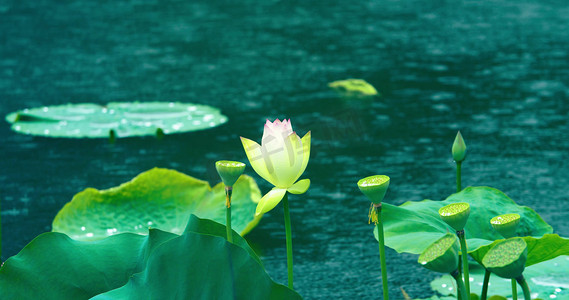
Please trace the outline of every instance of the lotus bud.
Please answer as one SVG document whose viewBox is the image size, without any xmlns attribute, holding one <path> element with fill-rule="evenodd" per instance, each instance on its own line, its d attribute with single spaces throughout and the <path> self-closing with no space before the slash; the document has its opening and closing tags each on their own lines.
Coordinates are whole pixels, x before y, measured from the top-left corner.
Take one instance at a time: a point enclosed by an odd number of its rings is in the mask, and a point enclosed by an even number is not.
<svg viewBox="0 0 569 300">
<path fill-rule="evenodd" d="M 217 161 L 215 164 L 217 171 L 226 187 L 232 187 L 238 179 L 243 173 L 246 165 L 244 163 L 233 161 Z"/>
<path fill-rule="evenodd" d="M 468 219 L 470 212 L 470 204 L 463 202 L 453 203 L 445 206 L 439 209 L 439 214 L 441 219 L 457 231 L 463 230 L 466 223 Z"/>
<path fill-rule="evenodd" d="M 453 159 L 457 162 L 461 162 L 465 159 L 466 153 L 466 146 L 463 138 L 460 132 L 461 131 L 458 131 L 452 147 L 452 151 Z"/>
<path fill-rule="evenodd" d="M 526 242 L 521 237 L 513 237 L 497 243 L 486 253 L 482 260 L 483 266 L 500 277 L 512 279 L 519 277 L 524 271 L 528 251 Z"/>
<path fill-rule="evenodd" d="M 460 247 L 458 239 L 456 235 L 451 233 L 447 233 L 442 237 L 426 248 L 421 254 L 418 259 L 418 262 L 426 268 L 441 273 L 450 273 L 458 269 L 458 259 Z"/>
<path fill-rule="evenodd" d="M 506 214 L 494 217 L 490 221 L 493 228 L 497 231 L 505 238 L 516 237 L 516 230 L 520 222 L 520 215 L 513 213 L 511 214 Z"/>
</svg>

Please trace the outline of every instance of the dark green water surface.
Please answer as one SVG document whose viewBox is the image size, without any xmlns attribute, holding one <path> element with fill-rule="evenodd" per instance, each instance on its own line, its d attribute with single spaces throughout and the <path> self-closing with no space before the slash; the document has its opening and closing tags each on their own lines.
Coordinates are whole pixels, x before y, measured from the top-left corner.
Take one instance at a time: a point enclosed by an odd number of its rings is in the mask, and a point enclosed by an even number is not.
<svg viewBox="0 0 569 300">
<path fill-rule="evenodd" d="M 230 118 L 227 124 L 211 130 L 167 137 L 160 142 L 153 138 L 124 139 L 111 146 L 104 140 L 73 140 L 30 137 L 11 132 L 7 123 L 0 126 L 0 195 L 2 203 L 3 259 L 18 253 L 35 236 L 50 229 L 56 212 L 78 192 L 88 187 L 103 189 L 118 185 L 155 166 L 172 168 L 214 183 L 219 181 L 213 164 L 217 159 L 247 160 L 238 136 L 260 141 L 265 119 L 291 118 L 295 130 L 301 135 L 312 129 L 312 156 L 304 177 L 311 178 L 312 186 L 307 194 L 290 196 L 294 236 L 295 288 L 307 299 L 380 299 L 381 288 L 377 244 L 372 235 L 373 226 L 367 224 L 368 201 L 357 189 L 356 180 L 372 174 L 388 174 L 392 179 L 386 201 L 397 205 L 409 200 L 442 199 L 454 191 L 454 165 L 449 151 L 457 129 L 462 131 L 470 152 L 463 166 L 463 185 L 489 185 L 502 190 L 520 204 L 531 206 L 563 236 L 569 236 L 569 161 L 569 54 L 569 1 L 514 1 L 142 1 L 0 0 L 0 115 L 27 107 L 83 102 L 106 103 L 112 101 L 178 101 L 214 105 Z M 286 284 L 286 259 L 282 205 L 265 216 L 247 240 L 257 248 L 271 277 Z M 429 282 L 437 275 L 418 266 L 416 255 L 400 255 L 388 248 L 387 255 L 391 298 L 401 299 L 400 286 L 413 297 L 430 297 Z M 384 96 L 375 100 L 343 100 L 327 88 L 327 82 L 347 78 L 363 78 L 375 86 Z M 249 168 L 245 172 L 256 177 L 263 193 L 272 188 Z"/>
</svg>

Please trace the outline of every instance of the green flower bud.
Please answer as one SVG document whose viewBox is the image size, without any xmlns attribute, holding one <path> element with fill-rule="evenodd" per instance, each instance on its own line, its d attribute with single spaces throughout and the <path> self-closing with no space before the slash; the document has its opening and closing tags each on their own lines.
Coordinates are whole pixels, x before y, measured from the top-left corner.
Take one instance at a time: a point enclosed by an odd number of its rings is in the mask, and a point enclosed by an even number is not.
<svg viewBox="0 0 569 300">
<path fill-rule="evenodd" d="M 482 260 L 483 266 L 500 277 L 513 279 L 519 277 L 523 273 L 527 256 L 527 244 L 521 237 L 513 237 L 497 243 L 486 253 Z"/>
<path fill-rule="evenodd" d="M 375 204 L 380 204 L 382 201 L 386 193 L 389 186 L 390 180 L 389 176 L 383 175 L 373 175 L 375 176 L 370 176 L 359 180 L 357 184 L 360 190 L 369 200 Z"/>
<path fill-rule="evenodd" d="M 466 223 L 468 219 L 470 212 L 470 204 L 463 202 L 453 203 L 445 206 L 439 209 L 439 214 L 441 219 L 457 231 L 463 230 Z"/>
<path fill-rule="evenodd" d="M 426 268 L 441 273 L 450 273 L 458 269 L 458 258 L 460 248 L 458 239 L 456 235 L 451 233 L 447 233 L 442 237 L 426 248 L 420 255 L 417 261 Z"/>
<path fill-rule="evenodd" d="M 465 159 L 466 153 L 466 146 L 463 138 L 460 132 L 461 131 L 458 131 L 452 147 L 452 151 L 453 159 L 457 162 L 461 162 Z"/>
<path fill-rule="evenodd" d="M 217 171 L 225 185 L 225 186 L 230 187 L 234 184 L 243 173 L 246 165 L 244 163 L 233 161 L 217 161 L 215 164 Z"/>
<path fill-rule="evenodd" d="M 513 213 L 511 214 L 506 214 L 494 217 L 490 221 L 493 228 L 497 231 L 505 238 L 516 237 L 516 230 L 520 221 L 520 215 Z"/>
</svg>

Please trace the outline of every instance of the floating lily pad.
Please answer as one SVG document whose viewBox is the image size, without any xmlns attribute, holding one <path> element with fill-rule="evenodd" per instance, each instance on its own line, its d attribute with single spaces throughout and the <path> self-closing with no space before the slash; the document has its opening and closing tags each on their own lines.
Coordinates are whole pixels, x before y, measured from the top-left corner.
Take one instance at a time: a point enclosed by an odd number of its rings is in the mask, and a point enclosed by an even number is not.
<svg viewBox="0 0 569 300">
<path fill-rule="evenodd" d="M 524 272 L 524 276 L 532 293 L 532 297 L 546 299 L 569 300 L 569 256 L 559 256 L 557 258 L 528 267 Z M 508 297 L 512 297 L 511 284 L 511 280 L 492 275 L 490 279 L 490 283 L 488 291 L 488 295 L 498 295 Z M 431 282 L 431 288 L 435 291 L 444 296 L 455 295 L 454 279 L 450 276 L 446 275 Z M 473 293 L 480 294 L 484 277 L 484 270 L 481 268 L 473 268 L 470 272 L 471 287 Z M 523 292 L 518 285 L 518 299 L 523 299 Z"/>
<path fill-rule="evenodd" d="M 360 79 L 347 79 L 345 80 L 340 80 L 329 83 L 328 86 L 340 94 L 341 96 L 349 98 L 365 98 L 379 95 L 376 89 L 370 84 L 364 80 Z"/>
<path fill-rule="evenodd" d="M 418 254 L 448 231 L 455 232 L 452 228 L 442 221 L 438 213 L 439 208 L 452 203 L 465 202 L 469 204 L 471 209 L 470 215 L 464 229 L 468 247 L 469 253 L 483 246 L 488 245 L 497 240 L 502 239 L 501 235 L 492 228 L 490 221 L 493 217 L 507 213 L 517 213 L 522 217 L 516 232 L 518 236 L 531 236 L 540 237 L 553 231 L 551 227 L 531 208 L 518 205 L 506 195 L 497 189 L 486 187 L 468 187 L 462 191 L 452 195 L 443 201 L 426 200 L 417 202 L 407 202 L 399 206 L 383 203 L 383 217 L 386 247 L 387 246 L 399 252 Z M 374 231 L 376 238 L 378 233 Z"/>
<path fill-rule="evenodd" d="M 141 136 L 179 133 L 207 129 L 226 123 L 227 117 L 221 114 L 219 109 L 206 105 L 172 102 L 126 102 L 124 103 L 109 103 L 105 106 L 86 103 L 26 109 L 12 113 L 6 116 L 6 120 L 12 124 L 11 128 L 19 133 L 49 137 L 80 138 L 99 138 Z"/>
<path fill-rule="evenodd" d="M 94 242 L 78 241 L 71 239 L 64 234 L 51 232 L 40 235 L 29 244 L 17 255 L 8 259 L 0 269 L 0 293 L 3 299 L 19 299 L 74 300 L 89 299 L 97 295 L 116 289 L 141 276 L 158 277 L 163 285 L 157 287 L 157 281 L 148 286 L 151 291 L 143 297 L 125 296 L 118 299 L 148 299 L 150 294 L 152 299 L 173 299 L 183 291 L 189 290 L 192 296 L 186 299 L 209 299 L 209 295 L 216 299 L 234 298 L 223 296 L 230 295 L 235 291 L 239 297 L 245 290 L 251 297 L 240 297 L 250 299 L 300 299 L 299 295 L 293 291 L 272 281 L 263 269 L 258 258 L 243 238 L 233 231 L 234 244 L 230 244 L 225 241 L 225 226 L 212 221 L 192 216 L 182 236 L 151 228 L 148 236 L 128 233 L 121 234 Z M 97 299 L 113 299 L 111 294 Z M 225 272 L 231 268 L 235 277 L 229 276 L 232 272 Z M 206 266 L 205 270 L 199 266 Z"/>
<path fill-rule="evenodd" d="M 89 188 L 75 195 L 71 201 L 65 205 L 55 218 L 52 225 L 55 232 L 62 232 L 77 240 L 92 240 L 101 239 L 111 235 L 127 232 L 146 234 L 149 227 L 155 228 L 181 235 L 191 214 L 214 220 L 225 225 L 225 193 L 222 182 L 211 188 L 208 182 L 191 177 L 173 170 L 155 168 L 140 174 L 131 181 L 114 188 L 100 191 L 93 188 Z M 232 204 L 232 228 L 244 235 L 257 225 L 262 216 L 254 217 L 256 206 L 262 195 L 253 178 L 243 174 L 233 187 Z"/>
</svg>

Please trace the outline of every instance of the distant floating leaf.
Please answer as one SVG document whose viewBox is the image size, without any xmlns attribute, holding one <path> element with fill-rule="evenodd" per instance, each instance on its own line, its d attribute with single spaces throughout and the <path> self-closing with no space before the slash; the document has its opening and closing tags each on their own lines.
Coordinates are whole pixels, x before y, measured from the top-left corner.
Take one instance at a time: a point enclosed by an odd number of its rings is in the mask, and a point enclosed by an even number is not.
<svg viewBox="0 0 569 300">
<path fill-rule="evenodd" d="M 379 95 L 376 89 L 370 84 L 364 80 L 360 79 L 346 79 L 332 82 L 327 85 L 336 91 L 344 97 L 349 98 L 362 98 Z"/>
<path fill-rule="evenodd" d="M 147 136 L 179 133 L 206 129 L 218 126 L 226 122 L 228 118 L 221 114 L 219 109 L 210 106 L 187 103 L 169 102 L 126 102 L 124 103 L 110 103 L 105 106 L 87 103 L 81 104 L 71 104 L 38 108 L 26 109 L 12 113 L 6 116 L 6 120 L 12 124 L 11 128 L 19 133 L 49 137 L 80 138 L 118 138 L 134 136 Z"/>
<path fill-rule="evenodd" d="M 101 239 L 111 235 L 127 232 L 146 234 L 149 227 L 159 229 L 181 235 L 191 214 L 214 220 L 225 225 L 225 194 L 223 182 L 211 188 L 208 182 L 191 177 L 173 170 L 155 168 L 140 174 L 131 181 L 110 189 L 101 191 L 89 188 L 75 195 L 72 200 L 64 206 L 55 218 L 52 225 L 55 232 L 62 232 L 77 240 L 92 240 Z M 262 196 L 254 180 L 250 176 L 242 175 L 233 187 L 232 204 L 232 228 L 244 235 L 257 225 L 262 216 L 254 217 L 256 206 Z"/>
</svg>

